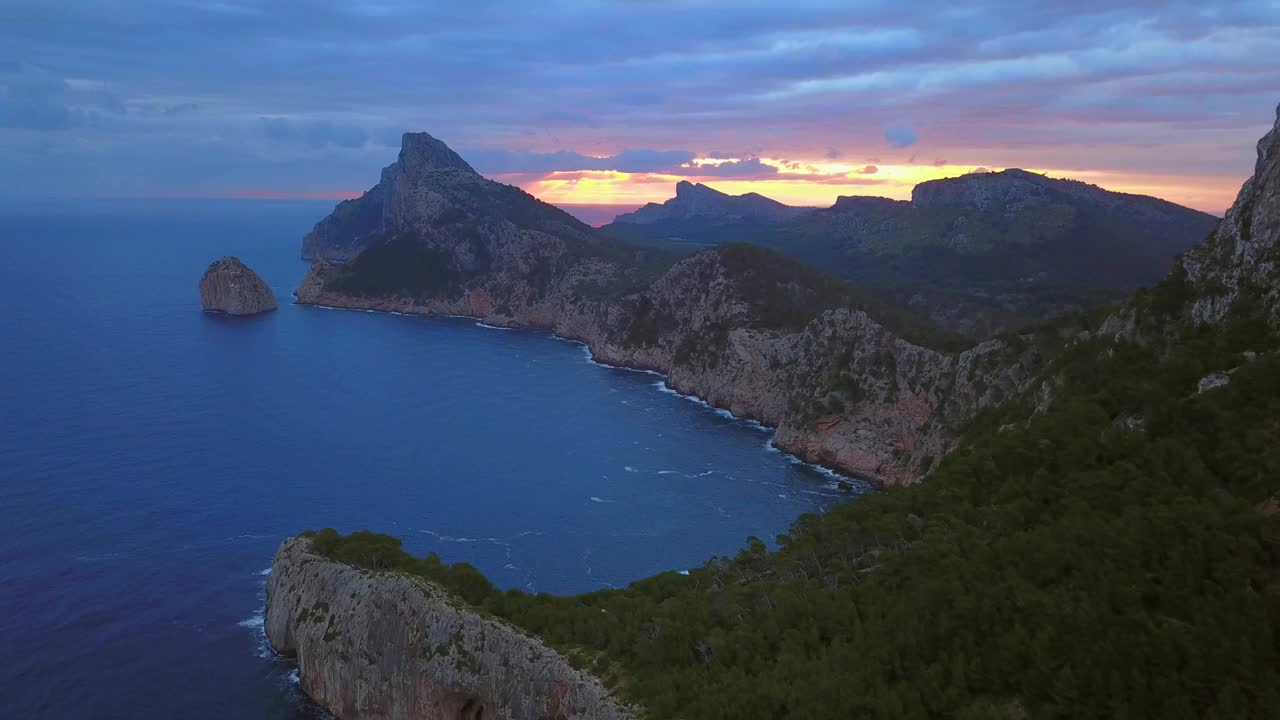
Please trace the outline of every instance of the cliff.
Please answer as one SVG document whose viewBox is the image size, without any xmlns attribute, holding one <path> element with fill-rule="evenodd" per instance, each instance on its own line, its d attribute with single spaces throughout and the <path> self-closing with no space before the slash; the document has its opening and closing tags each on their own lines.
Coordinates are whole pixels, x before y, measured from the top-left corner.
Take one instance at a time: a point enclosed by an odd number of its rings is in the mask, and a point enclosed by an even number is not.
<svg viewBox="0 0 1280 720">
<path fill-rule="evenodd" d="M 310 538 L 287 539 L 276 552 L 267 586 L 266 634 L 276 652 L 297 658 L 301 687 L 313 699 L 342 720 L 475 720 L 497 718 L 540 720 L 544 718 L 622 720 L 633 717 L 626 707 L 614 701 L 596 678 L 573 668 L 564 658 L 537 640 L 496 619 L 481 616 L 431 582 L 403 573 L 379 572 L 353 567 L 312 553 Z"/>
<path fill-rule="evenodd" d="M 1275 125 L 1258 143 L 1254 173 L 1243 185 L 1233 205 L 1208 241 L 1188 253 L 1182 260 L 1189 281 L 1195 284 L 1200 293 L 1192 311 L 1195 320 L 1204 323 L 1220 322 L 1242 297 L 1255 296 L 1267 309 L 1273 318 L 1280 314 L 1280 107 L 1277 107 Z"/>
<path fill-rule="evenodd" d="M 232 315 L 250 315 L 276 310 L 277 306 L 273 293 L 263 280 L 252 270 L 235 257 L 225 257 L 211 264 L 200 280 L 199 290 L 202 307 L 206 310 L 220 312 Z"/>
</svg>

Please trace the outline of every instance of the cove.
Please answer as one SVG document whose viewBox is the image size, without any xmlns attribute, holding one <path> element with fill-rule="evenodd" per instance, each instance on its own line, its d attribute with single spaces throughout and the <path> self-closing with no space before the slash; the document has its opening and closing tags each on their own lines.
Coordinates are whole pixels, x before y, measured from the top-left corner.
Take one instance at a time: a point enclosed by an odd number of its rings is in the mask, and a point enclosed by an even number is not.
<svg viewBox="0 0 1280 720">
<path fill-rule="evenodd" d="M 471 320 L 339 311 L 291 305 L 291 292 L 307 267 L 298 257 L 298 239 L 327 209 L 324 204 L 166 201 L 4 211 L 0 226 L 7 262 L 0 271 L 0 409 L 0 632 L 0 688 L 14 717 L 83 717 L 86 707 L 110 708 L 103 717 L 304 717 L 313 712 L 291 687 L 291 667 L 270 655 L 260 633 L 264 572 L 279 541 L 305 528 L 371 529 L 401 536 L 408 550 L 474 564 L 499 586 L 566 594 L 604 588 L 738 551 L 748 534 L 769 540 L 804 512 L 818 512 L 849 497 L 826 475 L 767 447 L 768 432 L 663 390 L 661 377 L 588 363 L 584 347 L 539 331 L 489 329 Z M 281 309 L 266 316 L 234 319 L 200 312 L 195 284 L 210 259 L 237 254 L 271 285 Z"/>
</svg>

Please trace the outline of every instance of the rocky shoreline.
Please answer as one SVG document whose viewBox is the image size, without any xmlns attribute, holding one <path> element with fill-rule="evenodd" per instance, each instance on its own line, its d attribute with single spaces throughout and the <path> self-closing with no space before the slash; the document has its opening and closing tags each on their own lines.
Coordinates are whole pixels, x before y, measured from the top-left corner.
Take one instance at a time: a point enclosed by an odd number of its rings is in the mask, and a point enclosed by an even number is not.
<svg viewBox="0 0 1280 720">
<path fill-rule="evenodd" d="M 697 368 L 675 362 L 671 354 L 621 346 L 596 319 L 611 315 L 608 310 L 578 308 L 559 313 L 543 307 L 522 317 L 477 311 L 476 292 L 454 301 L 350 296 L 325 289 L 323 278 L 334 267 L 319 261 L 295 294 L 297 303 L 331 308 L 429 316 L 467 317 L 494 327 L 541 329 L 586 346 L 595 362 L 624 369 L 653 372 L 663 377 L 669 389 L 773 430 L 771 446 L 807 464 L 879 487 L 913 482 L 949 451 L 950 424 L 962 422 L 974 412 L 1023 387 L 1033 373 L 1037 358 L 1024 356 L 1000 362 L 990 380 L 978 369 L 1010 351 L 1004 340 L 989 341 L 954 357 L 893 338 L 863 312 L 843 310 L 827 312 L 799 333 L 775 333 L 743 330 L 730 333 L 735 356 L 752 358 L 748 363 L 719 363 L 713 368 Z M 888 363 L 906 377 L 882 378 L 884 402 L 862 402 L 845 412 L 817 418 L 807 425 L 788 421 L 787 402 L 797 370 L 814 371 L 798 347 L 819 338 L 837 346 L 853 335 L 887 336 L 894 359 Z M 863 358 L 864 364 L 884 365 L 880 340 L 867 342 L 872 351 Z M 941 400 L 947 423 L 930 407 Z M 768 354 L 784 356 L 782 363 L 760 358 Z M 481 300 L 479 308 L 493 308 L 493 303 Z M 884 367 L 873 367 L 871 373 L 884 375 Z M 835 356 L 815 349 L 810 354 Z"/>
</svg>

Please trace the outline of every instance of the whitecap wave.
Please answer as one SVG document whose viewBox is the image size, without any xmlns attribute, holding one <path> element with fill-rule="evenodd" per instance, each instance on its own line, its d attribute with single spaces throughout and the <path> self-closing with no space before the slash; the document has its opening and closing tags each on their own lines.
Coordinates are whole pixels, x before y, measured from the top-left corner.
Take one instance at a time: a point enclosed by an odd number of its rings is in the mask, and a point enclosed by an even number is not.
<svg viewBox="0 0 1280 720">
<path fill-rule="evenodd" d="M 756 420 L 737 416 L 725 408 L 719 408 L 696 396 L 682 393 L 670 387 L 665 378 L 656 382 L 652 385 L 661 392 L 679 397 L 708 409 L 720 416 L 743 424 L 750 428 L 764 432 L 772 432 L 771 428 Z"/>
<path fill-rule="evenodd" d="M 489 329 L 507 331 L 514 329 L 510 327 L 496 326 L 484 323 L 483 321 L 478 321 L 474 324 L 478 327 Z"/>
</svg>

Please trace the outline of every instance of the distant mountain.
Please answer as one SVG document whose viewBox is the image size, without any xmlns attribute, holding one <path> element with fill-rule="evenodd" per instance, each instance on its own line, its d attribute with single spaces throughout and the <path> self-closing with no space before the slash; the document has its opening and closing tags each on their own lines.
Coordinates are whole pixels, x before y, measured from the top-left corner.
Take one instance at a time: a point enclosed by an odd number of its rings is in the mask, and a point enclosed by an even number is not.
<svg viewBox="0 0 1280 720">
<path fill-rule="evenodd" d="M 637 225 L 653 225 L 673 221 L 726 222 L 748 221 L 765 222 L 779 222 L 802 215 L 812 209 L 789 206 L 756 193 L 750 193 L 734 196 L 713 189 L 705 185 L 682 181 L 676 184 L 676 196 L 662 204 L 650 203 L 633 212 L 620 215 L 615 219 L 615 223 Z"/>
<path fill-rule="evenodd" d="M 789 217 L 745 219 L 723 218 L 711 223 L 695 218 L 668 217 L 642 226 L 619 219 L 602 230 L 618 238 L 689 251 L 727 242 L 746 241 L 768 246 L 861 285 L 884 289 L 898 302 L 913 305 L 947 328 L 979 337 L 1030 321 L 1116 299 L 1138 287 L 1156 281 L 1169 271 L 1174 256 L 1203 239 L 1218 221 L 1214 216 L 1151 197 L 1113 192 L 1088 184 L 1015 169 L 920 183 L 909 202 L 873 197 L 842 197 L 830 208 L 807 211 L 793 207 Z"/>
</svg>

